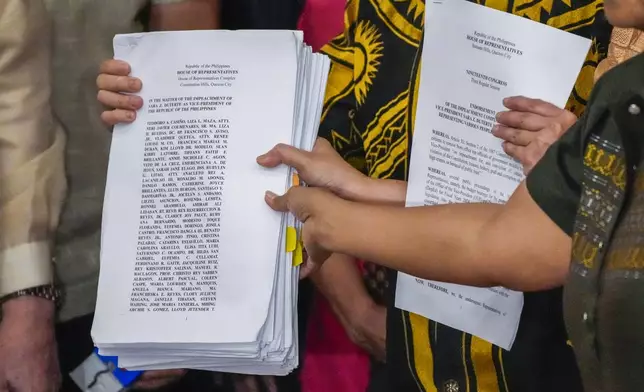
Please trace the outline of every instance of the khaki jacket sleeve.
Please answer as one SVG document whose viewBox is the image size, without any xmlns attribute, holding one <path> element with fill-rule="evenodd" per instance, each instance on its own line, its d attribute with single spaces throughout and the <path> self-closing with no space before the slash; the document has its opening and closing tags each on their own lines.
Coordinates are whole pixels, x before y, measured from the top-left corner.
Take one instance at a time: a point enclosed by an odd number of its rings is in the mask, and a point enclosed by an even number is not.
<svg viewBox="0 0 644 392">
<path fill-rule="evenodd" d="M 53 277 L 51 246 L 65 194 L 64 153 L 64 134 L 53 118 L 50 103 L 50 40 L 49 21 L 42 0 L 1 0 L 0 5 L 0 297 L 22 289 L 50 283 Z"/>
</svg>

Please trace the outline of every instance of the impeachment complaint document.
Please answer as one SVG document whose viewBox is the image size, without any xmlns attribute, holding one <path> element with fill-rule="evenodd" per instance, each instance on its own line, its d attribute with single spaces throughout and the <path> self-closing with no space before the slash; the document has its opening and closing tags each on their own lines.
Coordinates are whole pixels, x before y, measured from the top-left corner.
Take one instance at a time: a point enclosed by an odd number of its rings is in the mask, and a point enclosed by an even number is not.
<svg viewBox="0 0 644 392">
<path fill-rule="evenodd" d="M 133 123 L 115 127 L 110 154 L 103 216 L 100 276 L 92 336 L 101 355 L 118 356 L 118 366 L 139 370 L 187 368 L 257 374 L 286 375 L 298 366 L 297 304 L 300 255 L 293 215 L 272 212 L 263 199 L 266 190 L 282 193 L 294 184 L 292 169 L 284 166 L 269 170 L 257 165 L 256 158 L 280 142 L 310 150 L 316 140 L 330 60 L 304 44 L 301 31 L 191 31 L 117 35 L 114 40 L 115 57 L 128 62 L 145 87 L 139 93 L 145 103 Z"/>
<path fill-rule="evenodd" d="M 521 165 L 503 152 L 500 141 L 491 134 L 497 112 L 504 110 L 503 98 L 520 95 L 544 100 L 561 107 L 565 105 L 590 46 L 589 40 L 513 15 L 461 0 L 427 2 L 421 76 L 406 204 L 410 207 L 424 205 L 477 202 L 505 203 L 523 178 Z M 510 349 L 514 341 L 523 305 L 523 294 L 500 287 L 476 288 L 419 279 L 399 272 L 396 293 L 396 306 L 479 337 L 503 348 Z M 521 268 L 523 260 L 517 260 L 517 268 Z"/>
</svg>

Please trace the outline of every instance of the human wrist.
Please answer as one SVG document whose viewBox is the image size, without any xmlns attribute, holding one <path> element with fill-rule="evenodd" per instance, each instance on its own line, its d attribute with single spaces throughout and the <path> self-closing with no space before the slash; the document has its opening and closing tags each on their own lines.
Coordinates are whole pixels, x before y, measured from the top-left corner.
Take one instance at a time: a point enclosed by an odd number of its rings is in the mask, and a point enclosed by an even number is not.
<svg viewBox="0 0 644 392">
<path fill-rule="evenodd" d="M 8 300 L 2 304 L 2 320 L 22 320 L 26 322 L 38 321 L 40 323 L 52 326 L 55 318 L 56 308 L 54 301 L 43 298 L 32 296 L 22 296 L 14 298 Z"/>
<path fill-rule="evenodd" d="M 319 222 L 311 232 L 313 241 L 323 249 L 332 253 L 350 254 L 340 250 L 344 242 L 349 241 L 353 233 L 351 227 L 355 219 L 360 217 L 355 215 L 361 204 L 337 197 L 333 197 L 331 203 L 314 203 L 315 206 L 319 208 L 314 214 L 320 217 Z"/>
<path fill-rule="evenodd" d="M 337 189 L 332 189 L 333 192 L 345 200 L 354 201 L 360 201 L 365 198 L 368 194 L 372 185 L 371 182 L 371 178 L 357 171 L 356 171 L 344 181 L 344 184 Z"/>
</svg>

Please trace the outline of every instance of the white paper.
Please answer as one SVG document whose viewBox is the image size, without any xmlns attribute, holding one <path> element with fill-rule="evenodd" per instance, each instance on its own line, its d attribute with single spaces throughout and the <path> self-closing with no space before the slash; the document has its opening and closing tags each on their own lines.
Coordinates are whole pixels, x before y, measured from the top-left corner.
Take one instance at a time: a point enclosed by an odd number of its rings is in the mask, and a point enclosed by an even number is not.
<svg viewBox="0 0 644 392">
<path fill-rule="evenodd" d="M 497 112 L 504 110 L 502 100 L 507 97 L 521 95 L 545 100 L 560 107 L 564 107 L 590 46 L 589 40 L 513 15 L 462 0 L 427 2 L 419 98 L 413 142 L 406 206 L 474 202 L 505 202 L 523 178 L 521 166 L 503 153 L 500 141 L 490 133 Z M 396 307 L 474 335 L 509 350 L 514 342 L 523 305 L 523 294 L 502 288 L 476 288 L 423 280 L 399 272 L 396 293 Z M 517 260 L 518 269 L 524 260 Z"/>
<path fill-rule="evenodd" d="M 266 189 L 282 194 L 291 184 L 291 168 L 262 169 L 255 158 L 280 142 L 309 149 L 317 134 L 323 90 L 330 60 L 304 46 L 302 32 L 282 31 L 195 31 L 120 35 L 114 39 L 115 57 L 130 62 L 133 75 L 142 79 L 144 87 L 140 94 L 145 103 L 133 124 L 116 126 L 112 143 L 105 199 L 98 298 L 92 336 L 101 354 L 119 356 L 119 366 L 140 370 L 187 368 L 276 375 L 287 374 L 299 365 L 296 309 L 298 268 L 292 266 L 293 254 L 285 250 L 286 226 L 294 226 L 294 216 L 274 212 L 263 202 Z"/>
</svg>

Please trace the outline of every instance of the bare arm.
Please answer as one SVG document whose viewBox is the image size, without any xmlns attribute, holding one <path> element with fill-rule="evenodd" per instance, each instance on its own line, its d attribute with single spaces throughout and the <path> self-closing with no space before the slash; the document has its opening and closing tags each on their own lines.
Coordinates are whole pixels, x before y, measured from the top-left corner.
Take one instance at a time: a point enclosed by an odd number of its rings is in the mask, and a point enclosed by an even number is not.
<svg viewBox="0 0 644 392">
<path fill-rule="evenodd" d="M 311 276 L 312 281 L 318 289 L 329 301 L 336 314 L 341 318 L 348 320 L 351 316 L 351 312 L 364 306 L 369 304 L 371 300 L 365 288 L 359 271 L 356 265 L 353 257 L 340 254 L 334 254 L 319 271 Z"/>
<path fill-rule="evenodd" d="M 220 0 L 188 0 L 180 2 L 169 2 L 159 1 L 152 7 L 150 19 L 150 28 L 155 31 L 186 30 L 197 30 L 218 29 L 220 26 Z"/>
<path fill-rule="evenodd" d="M 523 291 L 543 290 L 561 285 L 567 276 L 571 239 L 541 210 L 528 193 L 525 184 L 521 184 L 506 205 L 488 204 L 457 204 L 408 208 L 364 204 L 343 200 L 322 189 L 292 189 L 285 197 L 267 196 L 267 202 L 276 210 L 291 210 L 306 224 L 304 238 L 309 243 L 310 255 L 320 249 L 319 259 L 324 260 L 324 251 L 347 254 L 423 278 L 474 286 L 502 286 Z"/>
<path fill-rule="evenodd" d="M 386 322 L 386 308 L 375 303 L 370 296 L 366 289 L 358 267 L 353 257 L 340 254 L 333 254 L 325 263 L 311 278 L 316 287 L 329 303 L 334 313 L 341 323 L 352 341 L 366 350 L 380 360 L 385 360 Z"/>
<path fill-rule="evenodd" d="M 404 206 L 406 201 L 407 181 L 383 179 L 367 178 L 364 182 L 363 186 L 352 188 L 352 192 L 344 196 L 348 200 L 364 203 L 376 204 L 394 206 Z"/>
</svg>

